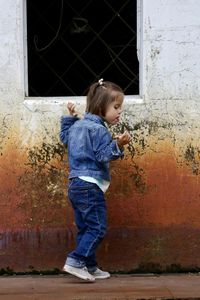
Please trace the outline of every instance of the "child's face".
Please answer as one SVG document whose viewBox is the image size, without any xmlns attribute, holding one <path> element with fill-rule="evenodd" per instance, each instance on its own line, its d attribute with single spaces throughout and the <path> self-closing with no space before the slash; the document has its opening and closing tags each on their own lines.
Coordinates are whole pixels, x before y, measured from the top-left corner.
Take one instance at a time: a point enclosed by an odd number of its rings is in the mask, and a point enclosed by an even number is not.
<svg viewBox="0 0 200 300">
<path fill-rule="evenodd" d="M 105 120 L 108 124 L 113 125 L 117 124 L 119 122 L 120 116 L 122 112 L 123 97 L 117 97 L 115 101 L 111 102 L 108 106 L 104 117 Z"/>
</svg>

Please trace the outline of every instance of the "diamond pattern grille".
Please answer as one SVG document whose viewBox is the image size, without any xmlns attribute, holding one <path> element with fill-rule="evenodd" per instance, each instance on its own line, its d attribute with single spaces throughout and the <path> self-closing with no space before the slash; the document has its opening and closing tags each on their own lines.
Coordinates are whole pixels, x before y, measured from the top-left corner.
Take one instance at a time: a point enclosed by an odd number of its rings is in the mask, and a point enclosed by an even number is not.
<svg viewBox="0 0 200 300">
<path fill-rule="evenodd" d="M 136 51 L 136 0 L 39 0 L 27 0 L 27 21 L 28 43 L 28 72 L 29 96 L 78 96 L 85 95 L 90 84 L 100 78 L 115 82 L 123 88 L 126 94 L 138 94 L 139 86 L 139 69 Z"/>
</svg>

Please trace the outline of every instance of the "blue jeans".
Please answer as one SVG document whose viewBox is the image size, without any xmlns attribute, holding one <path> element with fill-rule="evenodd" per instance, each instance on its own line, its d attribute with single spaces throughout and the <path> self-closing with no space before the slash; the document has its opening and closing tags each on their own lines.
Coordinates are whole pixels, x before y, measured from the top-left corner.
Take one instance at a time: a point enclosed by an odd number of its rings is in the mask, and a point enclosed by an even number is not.
<svg viewBox="0 0 200 300">
<path fill-rule="evenodd" d="M 97 266 L 96 255 L 95 253 L 97 248 L 104 237 L 106 232 L 107 221 L 106 202 L 105 204 L 104 194 L 100 188 L 96 184 L 88 182 L 82 180 L 77 177 L 70 180 L 68 192 L 68 196 L 74 210 L 75 221 L 78 230 L 77 237 L 77 242 L 76 249 L 68 254 L 66 262 L 69 265 L 75 267 L 87 267 L 91 271 L 95 270 Z"/>
</svg>

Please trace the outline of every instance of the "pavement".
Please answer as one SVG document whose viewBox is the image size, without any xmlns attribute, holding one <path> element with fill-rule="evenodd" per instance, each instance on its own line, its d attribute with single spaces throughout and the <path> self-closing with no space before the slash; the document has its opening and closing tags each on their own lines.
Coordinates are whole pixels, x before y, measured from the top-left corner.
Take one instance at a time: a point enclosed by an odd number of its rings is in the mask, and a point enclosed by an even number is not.
<svg viewBox="0 0 200 300">
<path fill-rule="evenodd" d="M 200 273 L 190 273 L 188 274 L 167 274 L 163 275 L 147 274 L 143 275 L 138 274 L 128 275 L 112 275 L 111 278 L 104 280 L 97 280 L 93 283 L 88 283 L 78 279 L 70 275 L 50 275 L 46 276 L 42 275 L 27 275 L 21 276 L 17 275 L 13 276 L 0 276 L 0 300 L 83 300 L 127 300 L 166 299 L 200 299 Z"/>
</svg>

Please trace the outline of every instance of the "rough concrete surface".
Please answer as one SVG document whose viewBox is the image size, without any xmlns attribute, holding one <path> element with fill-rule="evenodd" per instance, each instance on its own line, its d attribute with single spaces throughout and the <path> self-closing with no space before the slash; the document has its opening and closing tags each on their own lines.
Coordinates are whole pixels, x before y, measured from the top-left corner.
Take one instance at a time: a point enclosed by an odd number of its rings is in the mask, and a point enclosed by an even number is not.
<svg viewBox="0 0 200 300">
<path fill-rule="evenodd" d="M 198 274 L 170 275 L 157 275 L 155 276 L 150 274 L 148 275 L 116 275 L 106 280 L 99 280 L 94 283 L 89 283 L 79 280 L 74 277 L 66 275 L 52 276 L 24 276 L 0 277 L 0 300 L 72 300 L 124 300 L 147 299 L 200 299 L 200 277 Z"/>
</svg>

